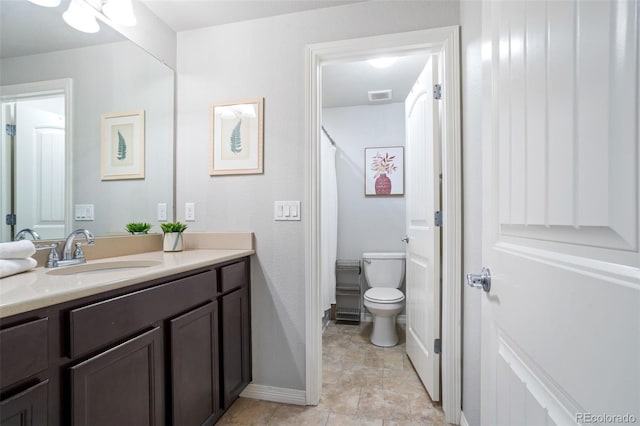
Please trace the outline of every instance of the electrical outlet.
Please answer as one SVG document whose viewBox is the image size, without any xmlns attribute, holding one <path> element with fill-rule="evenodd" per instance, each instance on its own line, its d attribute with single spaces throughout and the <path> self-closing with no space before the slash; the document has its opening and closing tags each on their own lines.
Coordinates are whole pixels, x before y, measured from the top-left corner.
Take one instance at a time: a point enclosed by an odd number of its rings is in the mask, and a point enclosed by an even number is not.
<svg viewBox="0 0 640 426">
<path fill-rule="evenodd" d="M 160 221 L 167 221 L 167 204 L 165 203 L 158 203 L 157 208 L 157 220 Z"/>
<path fill-rule="evenodd" d="M 186 204 L 185 202 L 185 221 L 195 221 L 195 203 L 191 202 L 187 202 Z"/>
</svg>

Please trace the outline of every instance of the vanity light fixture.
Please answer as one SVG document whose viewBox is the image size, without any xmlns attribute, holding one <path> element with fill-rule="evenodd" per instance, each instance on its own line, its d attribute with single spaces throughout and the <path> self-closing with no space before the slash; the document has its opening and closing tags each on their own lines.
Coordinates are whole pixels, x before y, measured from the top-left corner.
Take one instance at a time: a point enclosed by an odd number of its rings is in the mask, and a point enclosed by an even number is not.
<svg viewBox="0 0 640 426">
<path fill-rule="evenodd" d="M 94 33 L 98 32 L 100 28 L 92 11 L 84 1 L 80 0 L 71 0 L 67 11 L 63 13 L 63 18 L 66 23 L 75 29 L 87 33 Z"/>
<path fill-rule="evenodd" d="M 102 12 L 105 16 L 118 25 L 127 26 L 136 26 L 136 18 L 133 12 L 132 0 L 109 0 L 103 3 L 102 8 Z"/>
<path fill-rule="evenodd" d="M 120 26 L 135 26 L 137 21 L 133 11 L 133 7 L 132 0 L 71 0 L 67 10 L 63 14 L 64 21 L 73 28 L 86 33 L 95 33 L 99 31 L 100 27 L 96 19 L 96 16 L 103 20 L 103 17 Z M 27 0 L 36 5 L 47 7 L 56 7 L 61 4 L 61 0 Z"/>
<path fill-rule="evenodd" d="M 27 0 L 30 2 L 37 5 L 45 7 L 56 7 L 60 5 L 61 1 L 62 0 Z"/>
<path fill-rule="evenodd" d="M 388 68 L 396 62 L 398 58 L 396 57 L 382 57 L 373 59 L 367 61 L 370 65 L 376 68 Z"/>
</svg>

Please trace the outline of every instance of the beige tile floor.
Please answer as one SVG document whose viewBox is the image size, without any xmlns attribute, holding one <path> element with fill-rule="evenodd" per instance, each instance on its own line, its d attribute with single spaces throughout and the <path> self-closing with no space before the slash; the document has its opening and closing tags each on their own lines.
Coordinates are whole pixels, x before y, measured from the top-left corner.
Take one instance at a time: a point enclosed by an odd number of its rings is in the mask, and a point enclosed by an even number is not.
<svg viewBox="0 0 640 426">
<path fill-rule="evenodd" d="M 400 344 L 392 348 L 382 348 L 372 345 L 369 340 L 372 324 L 350 325 L 331 323 L 323 333 L 323 387 L 321 399 L 318 406 L 301 406 L 242 398 L 238 399 L 220 420 L 218 425 L 321 425 L 325 426 L 370 425 L 382 426 L 401 425 L 428 425 L 439 426 L 447 424 L 441 408 L 431 401 L 405 353 L 404 328 L 399 325 Z"/>
</svg>

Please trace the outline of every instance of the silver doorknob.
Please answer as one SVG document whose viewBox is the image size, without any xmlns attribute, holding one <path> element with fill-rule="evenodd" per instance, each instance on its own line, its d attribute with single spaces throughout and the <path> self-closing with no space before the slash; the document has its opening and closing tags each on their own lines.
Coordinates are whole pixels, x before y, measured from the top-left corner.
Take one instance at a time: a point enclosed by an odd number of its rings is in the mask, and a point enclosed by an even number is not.
<svg viewBox="0 0 640 426">
<path fill-rule="evenodd" d="M 482 288 L 485 292 L 489 292 L 491 288 L 491 274 L 489 268 L 483 267 L 480 274 L 467 274 L 466 276 L 468 285 L 474 288 Z"/>
<path fill-rule="evenodd" d="M 410 239 L 408 235 L 405 235 L 402 239 L 401 237 L 401 241 L 406 242 L 404 243 L 409 243 L 409 239 Z"/>
</svg>

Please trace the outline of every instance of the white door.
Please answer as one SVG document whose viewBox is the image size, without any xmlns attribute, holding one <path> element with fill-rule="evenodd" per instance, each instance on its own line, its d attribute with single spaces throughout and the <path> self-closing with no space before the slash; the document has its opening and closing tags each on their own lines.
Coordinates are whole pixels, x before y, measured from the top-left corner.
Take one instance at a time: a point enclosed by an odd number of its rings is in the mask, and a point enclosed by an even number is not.
<svg viewBox="0 0 640 426">
<path fill-rule="evenodd" d="M 640 422 L 640 366 L 639 143 L 638 1 L 488 1 L 483 2 L 483 94 L 484 98 L 483 169 L 483 262 L 492 272 L 491 290 L 482 297 L 482 344 L 481 401 L 483 425 L 564 425 L 580 423 L 616 424 Z"/>
<path fill-rule="evenodd" d="M 438 101 L 434 100 L 433 89 L 434 83 L 438 81 L 438 56 L 432 55 L 405 101 L 406 135 L 406 207 L 407 215 L 406 224 L 408 240 L 406 247 L 406 351 L 433 401 L 440 400 L 440 356 L 434 352 L 435 340 L 440 338 L 440 231 L 434 224 L 434 215 L 440 204 L 440 115 Z"/>
<path fill-rule="evenodd" d="M 63 97 L 55 100 L 48 99 L 18 102 L 16 106 L 16 137 L 15 184 L 16 232 L 24 228 L 30 228 L 37 232 L 42 239 L 65 238 L 65 213 L 64 209 L 65 191 L 65 146 L 64 117 L 46 110 L 52 108 L 51 103 L 56 102 L 55 106 L 59 109 L 65 108 Z"/>
</svg>

